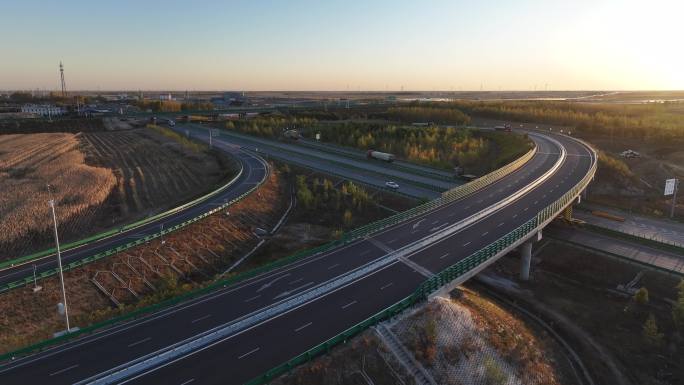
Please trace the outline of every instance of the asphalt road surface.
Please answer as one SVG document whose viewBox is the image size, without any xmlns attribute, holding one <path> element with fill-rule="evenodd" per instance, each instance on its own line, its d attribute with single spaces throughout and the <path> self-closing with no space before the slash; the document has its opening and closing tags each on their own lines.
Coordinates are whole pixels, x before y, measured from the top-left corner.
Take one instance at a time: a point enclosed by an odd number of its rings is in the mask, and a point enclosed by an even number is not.
<svg viewBox="0 0 684 385">
<path fill-rule="evenodd" d="M 545 137 L 533 135 L 539 149 L 538 153 L 522 168 L 469 196 L 433 211 L 326 253 L 312 256 L 292 264 L 142 319 L 125 324 L 14 362 L 0 369 L 3 384 L 47 383 L 66 384 L 82 380 L 210 329 L 243 319 L 269 305 L 281 302 L 360 267 L 385 255 L 390 251 L 423 239 L 508 197 L 549 170 L 559 157 L 559 149 Z M 417 264 L 423 270 L 437 272 L 455 263 L 509 232 L 536 215 L 539 210 L 557 199 L 583 178 L 592 164 L 589 150 L 574 140 L 563 137 L 555 137 L 566 149 L 568 156 L 555 174 L 527 194 L 493 214 L 459 231 L 408 256 L 410 263 L 398 261 L 375 271 L 357 280 L 291 310 L 235 333 L 222 340 L 166 365 L 151 369 L 132 379 L 131 383 L 152 384 L 180 384 L 189 381 L 200 384 L 236 384 L 244 382 L 333 336 L 408 295 L 426 278 L 410 265 Z M 225 143 L 226 138 L 220 137 L 214 143 Z"/>
</svg>

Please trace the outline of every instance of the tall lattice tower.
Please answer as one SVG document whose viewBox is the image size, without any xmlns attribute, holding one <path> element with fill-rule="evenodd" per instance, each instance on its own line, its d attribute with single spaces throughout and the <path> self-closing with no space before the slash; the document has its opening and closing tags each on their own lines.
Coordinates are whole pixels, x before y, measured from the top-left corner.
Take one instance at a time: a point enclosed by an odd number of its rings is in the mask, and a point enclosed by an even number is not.
<svg viewBox="0 0 684 385">
<path fill-rule="evenodd" d="M 60 60 L 59 68 L 60 72 L 61 88 L 61 93 L 62 97 L 66 97 L 67 95 L 65 81 L 64 74 L 64 70 L 62 62 Z"/>
</svg>

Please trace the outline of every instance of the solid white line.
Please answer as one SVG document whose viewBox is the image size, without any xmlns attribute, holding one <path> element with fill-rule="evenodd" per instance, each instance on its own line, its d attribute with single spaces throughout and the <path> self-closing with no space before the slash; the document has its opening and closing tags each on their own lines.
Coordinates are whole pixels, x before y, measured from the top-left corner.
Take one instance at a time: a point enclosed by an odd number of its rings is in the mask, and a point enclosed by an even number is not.
<svg viewBox="0 0 684 385">
<path fill-rule="evenodd" d="M 334 264 L 328 267 L 327 269 L 330 270 L 335 268 L 341 265 L 339 263 L 335 263 L 337 264 Z"/>
<path fill-rule="evenodd" d="M 257 295 L 253 297 L 251 297 L 249 298 L 244 300 L 245 303 L 250 302 L 260 297 L 261 297 L 261 295 Z"/>
<path fill-rule="evenodd" d="M 261 348 L 258 347 L 238 357 L 238 359 L 241 359 L 247 356 L 256 352 Z"/>
<path fill-rule="evenodd" d="M 146 342 L 152 339 L 150 338 L 152 337 L 147 337 L 147 338 L 140 340 L 136 342 L 132 343 L 126 346 L 131 347 L 132 347 Z"/>
<path fill-rule="evenodd" d="M 393 282 L 391 282 L 381 287 L 380 290 L 384 290 L 384 289 L 389 287 L 393 285 Z"/>
<path fill-rule="evenodd" d="M 180 384 L 181 385 L 186 385 L 192 382 L 194 382 L 195 379 L 193 378 L 190 379 Z"/>
<path fill-rule="evenodd" d="M 439 259 L 443 259 L 447 257 L 448 255 L 449 257 L 449 253 L 447 253 L 439 257 Z"/>
<path fill-rule="evenodd" d="M 463 243 L 463 247 L 465 247 L 471 243 L 470 241 L 464 244 Z"/>
<path fill-rule="evenodd" d="M 484 232 L 482 235 L 483 237 L 487 235 L 488 233 L 489 232 Z"/>
<path fill-rule="evenodd" d="M 357 301 L 355 300 L 347 304 L 342 306 L 341 308 L 344 309 L 348 308 L 348 307 L 353 305 L 357 303 Z"/>
<path fill-rule="evenodd" d="M 312 325 L 312 322 L 309 322 L 299 327 L 294 330 L 296 332 L 298 332 L 311 325 Z"/>
<path fill-rule="evenodd" d="M 191 321 L 192 324 L 193 322 L 193 324 L 202 320 L 209 318 L 211 315 L 212 314 L 208 314 L 204 316 Z"/>
<path fill-rule="evenodd" d="M 76 364 L 71 366 L 60 370 L 53 373 L 49 374 L 49 376 L 53 376 L 59 374 L 60 374 L 67 371 L 75 368 L 79 366 L 80 365 Z"/>
</svg>

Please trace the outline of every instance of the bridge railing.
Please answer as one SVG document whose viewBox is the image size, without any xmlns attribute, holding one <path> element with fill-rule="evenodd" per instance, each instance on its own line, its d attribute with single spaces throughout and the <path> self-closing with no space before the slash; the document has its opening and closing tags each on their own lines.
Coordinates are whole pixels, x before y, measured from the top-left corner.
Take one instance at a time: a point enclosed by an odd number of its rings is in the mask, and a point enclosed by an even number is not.
<svg viewBox="0 0 684 385">
<path fill-rule="evenodd" d="M 593 163 L 588 172 L 577 184 L 555 201 L 543 209 L 534 217 L 500 238 L 423 282 L 413 293 L 394 304 L 297 356 L 269 370 L 245 384 L 250 385 L 260 385 L 265 384 L 280 375 L 290 371 L 295 367 L 306 362 L 374 325 L 395 315 L 414 304 L 427 298 L 428 295 L 445 285 L 475 269 L 479 266 L 502 253 L 506 249 L 538 232 L 545 224 L 556 216 L 576 198 L 587 186 L 595 174 L 597 165 L 595 152 L 594 151 Z"/>
</svg>

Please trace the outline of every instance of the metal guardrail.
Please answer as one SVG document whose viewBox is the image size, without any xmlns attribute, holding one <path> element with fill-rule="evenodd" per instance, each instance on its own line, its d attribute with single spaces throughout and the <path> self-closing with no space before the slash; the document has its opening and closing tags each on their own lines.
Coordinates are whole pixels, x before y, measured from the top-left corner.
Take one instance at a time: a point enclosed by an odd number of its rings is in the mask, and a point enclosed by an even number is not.
<svg viewBox="0 0 684 385">
<path fill-rule="evenodd" d="M 265 384 L 276 377 L 307 361 L 341 343 L 372 326 L 395 315 L 414 304 L 427 298 L 428 295 L 457 278 L 471 271 L 487 261 L 495 257 L 503 251 L 517 242 L 527 239 L 557 215 L 579 195 L 587 186 L 595 174 L 597 165 L 595 151 L 587 145 L 594 154 L 594 163 L 583 179 L 557 200 L 540 211 L 535 217 L 488 245 L 423 282 L 413 293 L 403 299 L 318 345 L 291 359 L 271 369 L 246 383 L 248 385 L 260 385 Z"/>
<path fill-rule="evenodd" d="M 441 197 L 406 211 L 361 227 L 344 234 L 339 239 L 314 248 L 304 250 L 229 278 L 215 282 L 207 286 L 158 303 L 144 307 L 123 315 L 82 328 L 76 332 L 45 340 L 17 350 L 0 355 L 0 362 L 47 348 L 87 333 L 91 333 L 115 324 L 142 317 L 153 312 L 159 311 L 205 294 L 222 287 L 236 284 L 312 256 L 320 254 L 349 243 L 403 221 L 417 216 L 462 198 L 500 179 L 516 170 L 531 159 L 537 152 L 536 146 L 520 158 L 476 180 L 454 188 L 444 193 Z M 121 248 L 117 248 L 106 252 L 98 258 L 91 257 L 93 261 L 135 245 Z M 257 186 L 225 205 L 229 205 L 242 199 L 259 186 Z M 24 285 L 32 282 L 32 278 L 20 281 L 12 288 Z M 202 214 L 206 217 L 226 207 L 220 207 L 207 214 Z M 65 265 L 65 270 L 78 266 Z M 0 293 L 7 290 L 0 287 Z M 136 242 L 144 243 L 144 238 Z M 174 230 L 168 229 L 163 234 Z"/>
</svg>

